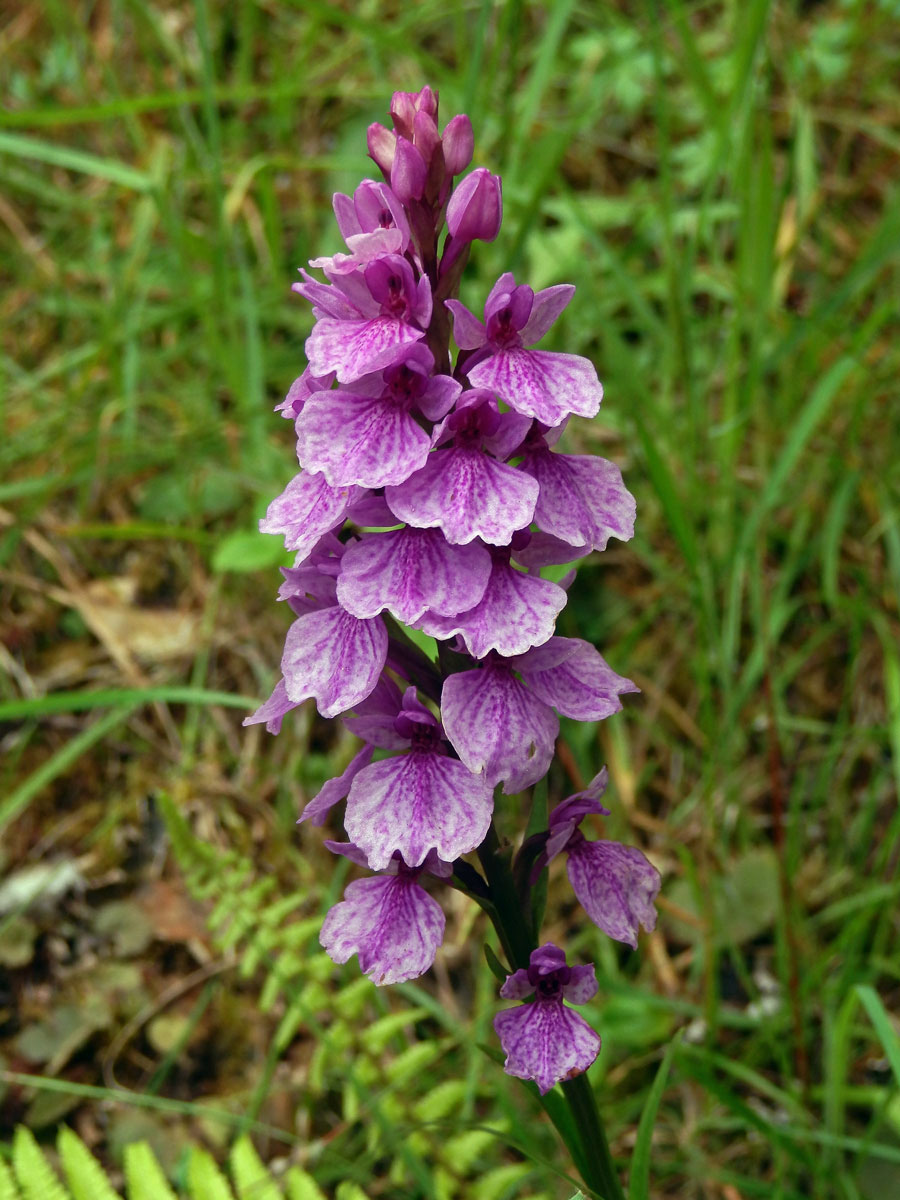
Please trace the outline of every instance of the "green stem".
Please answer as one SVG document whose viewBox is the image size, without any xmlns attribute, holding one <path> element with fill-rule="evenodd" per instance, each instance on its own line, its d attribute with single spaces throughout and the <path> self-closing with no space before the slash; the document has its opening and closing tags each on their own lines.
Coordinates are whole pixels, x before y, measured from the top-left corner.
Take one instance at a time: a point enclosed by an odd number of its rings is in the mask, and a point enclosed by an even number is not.
<svg viewBox="0 0 900 1200">
<path fill-rule="evenodd" d="M 583 1175 L 585 1182 L 605 1200 L 625 1200 L 623 1191 L 615 1165 L 613 1161 L 593 1092 L 586 1073 L 563 1082 L 562 1086 L 580 1137 L 588 1173 Z"/>
<path fill-rule="evenodd" d="M 624 1194 L 610 1151 L 592 1089 L 585 1074 L 561 1083 L 570 1119 L 564 1120 L 556 1105 L 544 1104 L 545 1110 L 560 1134 L 585 1184 L 597 1200 L 624 1200 Z M 490 891 L 493 911 L 487 909 L 512 968 L 527 968 L 532 950 L 536 948 L 524 896 L 520 897 L 511 868 L 511 851 L 500 844 L 495 828 L 492 824 L 478 853 Z"/>
</svg>

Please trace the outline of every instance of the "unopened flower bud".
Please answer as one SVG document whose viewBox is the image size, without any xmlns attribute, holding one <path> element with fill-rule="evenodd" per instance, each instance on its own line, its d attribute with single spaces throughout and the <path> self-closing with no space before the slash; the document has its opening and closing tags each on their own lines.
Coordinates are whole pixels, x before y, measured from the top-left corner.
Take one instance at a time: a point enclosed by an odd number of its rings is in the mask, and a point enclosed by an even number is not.
<svg viewBox="0 0 900 1200">
<path fill-rule="evenodd" d="M 441 142 L 437 125 L 432 116 L 424 111 L 416 113 L 413 126 L 414 144 L 426 164 L 430 165 L 435 151 Z"/>
<path fill-rule="evenodd" d="M 450 120 L 443 132 L 442 140 L 444 159 L 447 172 L 450 176 L 460 174 L 471 162 L 474 151 L 474 137 L 471 122 L 467 115 L 459 114 Z"/>
<path fill-rule="evenodd" d="M 423 157 L 411 142 L 402 137 L 397 137 L 396 149 L 390 174 L 391 188 L 402 204 L 407 204 L 412 200 L 421 199 L 425 185 L 427 170 Z"/>
<path fill-rule="evenodd" d="M 500 229 L 502 218 L 501 177 L 491 174 L 486 168 L 478 168 L 465 178 L 451 195 L 446 216 L 448 228 L 455 241 L 470 242 L 477 239 L 489 242 L 495 239 Z"/>
<path fill-rule="evenodd" d="M 419 92 L 395 92 L 392 97 L 390 107 L 391 115 L 396 131 L 403 136 L 412 139 L 415 116 L 417 112 L 423 112 L 431 116 L 436 121 L 438 109 L 438 96 L 427 85 Z"/>
<path fill-rule="evenodd" d="M 379 123 L 374 123 L 368 127 L 367 136 L 367 143 L 369 155 L 380 169 L 388 176 L 391 171 L 396 149 L 397 135 Z"/>
</svg>

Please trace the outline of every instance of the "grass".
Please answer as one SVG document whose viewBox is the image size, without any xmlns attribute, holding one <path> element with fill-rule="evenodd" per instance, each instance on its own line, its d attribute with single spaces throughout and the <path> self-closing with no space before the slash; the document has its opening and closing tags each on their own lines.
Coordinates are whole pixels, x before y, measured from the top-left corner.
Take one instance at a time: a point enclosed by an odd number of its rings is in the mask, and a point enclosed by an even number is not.
<svg viewBox="0 0 900 1200">
<path fill-rule="evenodd" d="M 312 836 L 294 829 L 297 807 L 353 750 L 337 731 L 303 711 L 277 740 L 241 727 L 235 698 L 268 694 L 286 622 L 271 602 L 279 547 L 253 534 L 256 520 L 294 470 L 289 429 L 269 411 L 301 369 L 310 314 L 287 290 L 297 267 L 335 243 L 328 198 L 368 173 L 363 133 L 396 88 L 439 87 L 443 112 L 472 114 L 479 161 L 504 174 L 505 230 L 476 254 L 463 291 L 474 307 L 502 268 L 538 286 L 572 280 L 579 290 L 554 345 L 592 356 L 607 392 L 599 420 L 571 423 L 567 443 L 617 458 L 639 503 L 636 539 L 584 563 L 560 627 L 591 639 L 644 693 L 604 727 L 566 729 L 568 752 L 550 778 L 551 799 L 607 761 L 613 780 L 612 832 L 644 845 L 665 874 L 661 930 L 629 956 L 589 929 L 555 876 L 547 931 L 600 964 L 601 996 L 590 1014 L 605 1043 L 592 1077 L 618 1160 L 627 1164 L 646 1104 L 659 1106 L 651 1142 L 644 1122 L 634 1173 L 653 1197 L 885 1197 L 900 1185 L 898 894 L 900 747 L 900 412 L 894 399 L 900 361 L 896 13 L 891 3 L 598 4 L 241 2 L 24 4 L 0 29 L 0 241 L 3 255 L 0 527 L 2 784 L 0 868 L 75 862 L 87 891 L 0 915 L 0 933 L 32 924 L 32 954 L 0 993 L 0 1122 L 73 1120 L 111 1165 L 137 1133 L 168 1143 L 173 1174 L 186 1137 L 202 1137 L 220 1152 L 230 1132 L 206 1110 L 223 1108 L 275 1160 L 286 1148 L 330 1189 L 349 1178 L 375 1196 L 564 1197 L 572 1193 L 539 1109 L 488 1061 L 493 982 L 481 963 L 481 918 L 450 905 L 447 948 L 435 977 L 383 994 L 317 953 L 316 922 L 343 887 Z M 110 1067 L 116 1032 L 136 1016 L 124 992 L 45 1084 L 41 1058 L 22 1059 L 20 1036 L 88 985 L 94 909 L 164 884 L 181 921 L 117 964 L 142 967 L 144 1001 L 182 1026 L 141 1023 Z M 222 973 L 168 1004 L 158 999 L 198 964 L 218 960 Z M 177 862 L 167 852 L 174 811 L 187 817 Z M 132 1106 L 154 1107 L 159 1125 L 127 1123 Z M 198 926 L 192 902 L 213 910 Z"/>
</svg>

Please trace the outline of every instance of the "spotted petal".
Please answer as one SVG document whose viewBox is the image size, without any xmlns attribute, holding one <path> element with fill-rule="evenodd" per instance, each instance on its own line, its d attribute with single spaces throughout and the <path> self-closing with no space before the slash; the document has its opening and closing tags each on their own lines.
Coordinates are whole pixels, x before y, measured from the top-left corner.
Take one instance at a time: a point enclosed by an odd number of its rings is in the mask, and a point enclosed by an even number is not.
<svg viewBox="0 0 900 1200">
<path fill-rule="evenodd" d="M 567 873 L 578 900 L 591 920 L 609 936 L 636 948 L 639 924 L 649 931 L 654 929 L 657 917 L 654 902 L 660 888 L 660 875 L 639 849 L 608 840 L 589 841 L 582 839 L 574 842 L 568 850 Z"/>
<path fill-rule="evenodd" d="M 566 603 L 566 592 L 552 582 L 515 570 L 507 561 L 495 560 L 484 595 L 475 607 L 454 617 L 443 617 L 428 613 L 419 626 L 430 636 L 445 640 L 459 633 L 473 658 L 482 658 L 492 649 L 505 656 L 518 655 L 548 640 L 553 634 L 556 618 Z"/>
<path fill-rule="evenodd" d="M 317 393 L 309 397 L 296 423 L 298 458 L 307 469 L 322 473 L 332 486 L 360 485 L 372 488 L 401 483 L 425 464 L 430 448 L 430 437 L 407 411 L 389 398 L 370 397 L 339 390 Z"/>
<path fill-rule="evenodd" d="M 397 983 L 418 977 L 430 968 L 444 935 L 445 917 L 438 903 L 408 875 L 399 874 L 356 880 L 347 887 L 344 899 L 329 911 L 322 926 L 319 940 L 331 958 L 338 963 L 346 962 L 354 954 L 358 954 L 360 969 L 378 985 Z"/>
<path fill-rule="evenodd" d="M 360 620 L 337 605 L 301 615 L 288 630 L 281 666 L 288 697 L 295 702 L 314 696 L 321 716 L 331 717 L 352 708 L 367 697 L 375 687 L 387 657 L 388 635 L 381 619 Z"/>
<path fill-rule="evenodd" d="M 347 610 L 362 618 L 374 616 L 386 608 L 401 622 L 412 626 L 428 610 L 451 615 L 471 608 L 483 596 L 491 571 L 491 559 L 484 547 L 474 543 L 462 546 L 449 544 L 440 530 L 408 528 L 365 535 L 344 554 L 337 589 L 338 600 Z"/>
<path fill-rule="evenodd" d="M 504 1070 L 515 1077 L 533 1080 L 543 1095 L 557 1083 L 585 1072 L 596 1059 L 601 1045 L 600 1038 L 580 1015 L 564 1005 L 561 1000 L 537 1001 L 501 1012 L 494 1018 L 494 1026 L 506 1056 Z"/>
<path fill-rule="evenodd" d="M 594 721 L 601 720 L 622 709 L 619 694 L 640 691 L 635 684 L 612 670 L 592 644 L 580 639 L 567 639 L 555 637 L 517 661 L 515 665 L 522 673 L 532 691 L 547 704 L 553 706 L 563 715 L 579 721 Z"/>
<path fill-rule="evenodd" d="M 394 317 L 379 316 L 366 320 L 337 319 L 323 315 L 316 323 L 305 344 L 306 354 L 313 374 L 320 377 L 334 370 L 340 383 L 349 383 L 369 373 L 383 369 L 403 356 L 403 347 L 424 337 L 424 332 Z"/>
<path fill-rule="evenodd" d="M 484 669 L 453 674 L 445 681 L 442 692 L 441 715 L 447 736 L 462 760 L 474 772 L 484 772 L 489 787 L 505 780 L 504 793 L 515 793 L 534 783 L 546 773 L 552 759 L 559 722 L 552 710 L 517 680 L 509 668 L 489 665 Z"/>
<path fill-rule="evenodd" d="M 298 551 L 302 557 L 308 555 L 323 535 L 342 524 L 351 505 L 363 496 L 363 490 L 357 487 L 332 487 L 323 475 L 310 472 L 301 472 L 290 482 L 285 490 L 269 504 L 265 518 L 259 522 L 260 532 L 283 535 L 286 549 Z"/>
<path fill-rule="evenodd" d="M 390 507 L 398 518 L 418 528 L 440 527 L 450 543 L 465 544 L 479 537 L 492 545 L 507 545 L 516 530 L 528 526 L 532 519 L 538 492 L 536 481 L 515 468 L 497 461 L 479 450 L 465 447 L 434 451 L 424 466 L 399 486 L 386 489 L 385 496 Z"/>
<path fill-rule="evenodd" d="M 622 481 L 621 470 L 613 463 L 597 456 L 573 456 L 555 453 L 542 448 L 525 457 L 520 467 L 538 481 L 540 491 L 534 518 L 540 529 L 574 546 L 588 545 L 597 550 L 604 550 L 611 535 L 623 541 L 630 539 L 634 533 L 635 500 Z"/>
<path fill-rule="evenodd" d="M 458 760 L 427 750 L 414 750 L 409 754 L 382 760 L 367 767 L 354 779 L 348 798 L 344 824 L 350 839 L 367 854 L 370 867 L 375 870 L 386 868 L 396 850 L 408 866 L 415 867 L 423 863 L 429 850 L 434 849 L 441 859 L 450 862 L 476 848 L 484 838 L 490 822 L 493 804 L 491 789 L 482 777 L 474 775 Z"/>
<path fill-rule="evenodd" d="M 590 361 L 580 356 L 515 347 L 500 351 L 476 365 L 468 374 L 472 387 L 492 389 L 515 411 L 537 419 L 547 426 L 558 426 L 570 413 L 590 418 L 597 414 L 602 397 L 602 386 Z"/>
</svg>

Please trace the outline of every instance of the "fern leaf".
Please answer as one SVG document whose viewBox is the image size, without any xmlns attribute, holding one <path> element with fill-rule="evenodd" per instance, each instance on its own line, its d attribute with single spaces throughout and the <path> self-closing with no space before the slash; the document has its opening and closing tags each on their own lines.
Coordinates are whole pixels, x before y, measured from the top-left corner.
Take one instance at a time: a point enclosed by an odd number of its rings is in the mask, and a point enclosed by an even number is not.
<svg viewBox="0 0 900 1200">
<path fill-rule="evenodd" d="M 188 1183 L 193 1200 L 234 1200 L 231 1188 L 210 1154 L 196 1146 L 191 1153 L 188 1169 Z"/>
<path fill-rule="evenodd" d="M 229 1164 L 240 1200 L 283 1200 L 280 1192 L 258 1156 L 248 1136 L 242 1136 L 235 1144 L 231 1152 Z"/>
<path fill-rule="evenodd" d="M 75 1132 L 63 1124 L 60 1128 L 57 1140 L 57 1147 L 73 1200 L 120 1200 L 119 1196 L 108 1183 L 104 1170 Z"/>
<path fill-rule="evenodd" d="M 325 1194 L 318 1186 L 314 1179 L 306 1172 L 297 1167 L 291 1167 L 286 1174 L 287 1200 L 327 1200 Z"/>
<path fill-rule="evenodd" d="M 0 1158 L 0 1200 L 20 1200 L 19 1193 L 13 1178 L 12 1173 L 2 1158 Z"/>
<path fill-rule="evenodd" d="M 70 1200 L 44 1155 L 30 1130 L 23 1126 L 19 1126 L 16 1131 L 13 1144 L 13 1166 L 24 1200 Z"/>
<path fill-rule="evenodd" d="M 355 1183 L 348 1181 L 343 1181 L 338 1185 L 335 1196 L 335 1200 L 370 1200 L 360 1187 Z"/>
<path fill-rule="evenodd" d="M 129 1200 L 178 1200 L 167 1182 L 163 1172 L 148 1143 L 140 1140 L 125 1147 L 124 1161 Z"/>
</svg>

